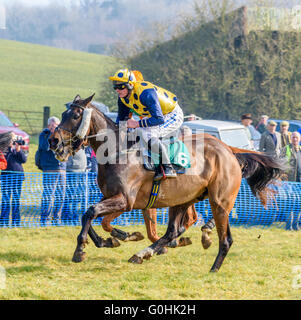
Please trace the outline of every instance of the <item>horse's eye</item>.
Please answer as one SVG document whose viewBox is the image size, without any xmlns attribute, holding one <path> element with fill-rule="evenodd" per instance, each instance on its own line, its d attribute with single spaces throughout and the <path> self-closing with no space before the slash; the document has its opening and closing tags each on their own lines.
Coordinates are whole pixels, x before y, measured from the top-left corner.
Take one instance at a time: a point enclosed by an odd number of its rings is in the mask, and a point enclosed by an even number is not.
<svg viewBox="0 0 301 320">
<path fill-rule="evenodd" d="M 75 114 L 73 117 L 74 120 L 76 120 L 80 118 L 80 114 Z"/>
</svg>

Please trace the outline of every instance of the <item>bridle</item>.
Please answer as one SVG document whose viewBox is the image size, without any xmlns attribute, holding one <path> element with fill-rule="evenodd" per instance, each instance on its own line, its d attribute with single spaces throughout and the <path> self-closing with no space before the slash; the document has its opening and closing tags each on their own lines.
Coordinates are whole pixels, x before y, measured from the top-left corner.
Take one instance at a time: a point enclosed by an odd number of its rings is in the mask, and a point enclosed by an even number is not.
<svg viewBox="0 0 301 320">
<path fill-rule="evenodd" d="M 55 129 L 56 130 L 53 131 L 58 133 L 60 137 L 60 143 L 55 147 L 57 148 L 53 151 L 56 153 L 60 148 L 63 148 L 67 146 L 71 147 L 72 156 L 74 156 L 75 152 L 80 148 L 83 143 L 88 137 L 86 136 L 83 138 L 78 137 L 76 133 L 75 136 L 72 131 L 68 129 L 65 128 L 59 124 Z M 65 131 L 69 133 L 69 139 L 63 139 L 61 132 L 61 131 Z M 72 103 L 69 107 L 69 108 L 76 107 L 82 109 L 84 112 L 85 108 L 74 103 Z M 83 120 L 83 116 L 81 120 L 82 122 Z"/>
<path fill-rule="evenodd" d="M 59 124 L 54 131 L 58 133 L 60 137 L 60 141 L 54 150 L 55 153 L 59 153 L 60 148 L 70 147 L 73 157 L 76 152 L 83 144 L 86 141 L 91 138 L 93 138 L 104 135 L 103 133 L 99 133 L 92 135 L 87 135 L 88 129 L 90 125 L 91 120 L 92 108 L 82 107 L 75 103 L 69 104 L 69 109 L 75 107 L 79 108 L 83 110 L 81 122 L 75 134 L 70 130 L 66 128 Z M 69 132 L 69 138 L 64 140 L 61 131 Z M 112 131 L 119 131 L 118 127 Z"/>
</svg>

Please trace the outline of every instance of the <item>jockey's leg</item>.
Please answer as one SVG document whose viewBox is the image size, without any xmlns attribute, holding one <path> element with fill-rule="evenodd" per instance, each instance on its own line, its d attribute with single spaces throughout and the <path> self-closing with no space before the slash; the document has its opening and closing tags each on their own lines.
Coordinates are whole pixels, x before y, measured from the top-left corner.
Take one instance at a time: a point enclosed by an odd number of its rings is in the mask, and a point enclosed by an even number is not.
<svg viewBox="0 0 301 320">
<path fill-rule="evenodd" d="M 168 178 L 173 178 L 177 177 L 177 176 L 170 162 L 169 156 L 165 146 L 160 139 L 161 138 L 153 137 L 149 140 L 148 146 L 149 144 L 149 149 L 153 152 L 159 154 L 160 163 L 163 167 L 164 168 L 165 176 Z M 163 175 L 163 173 L 158 171 L 155 175 L 154 180 L 156 181 L 162 179 Z"/>
</svg>

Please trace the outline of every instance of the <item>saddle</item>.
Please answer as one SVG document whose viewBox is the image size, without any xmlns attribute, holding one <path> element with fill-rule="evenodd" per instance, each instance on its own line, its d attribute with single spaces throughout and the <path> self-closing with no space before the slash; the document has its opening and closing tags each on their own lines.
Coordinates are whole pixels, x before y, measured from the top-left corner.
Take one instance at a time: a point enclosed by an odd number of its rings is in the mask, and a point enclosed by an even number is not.
<svg viewBox="0 0 301 320">
<path fill-rule="evenodd" d="M 182 141 L 173 139 L 171 142 L 168 138 L 168 141 L 162 141 L 162 143 L 167 143 L 166 147 L 169 156 L 170 162 L 177 174 L 184 174 L 187 168 L 190 168 L 190 156 L 187 148 Z M 153 153 L 149 150 L 144 150 L 143 155 L 144 169 L 157 172 L 157 170 L 161 170 L 164 177 L 164 172 L 163 167 L 160 163 L 160 154 Z M 153 183 L 150 195 L 149 200 L 145 209 L 148 209 L 153 207 L 156 201 L 159 194 L 160 186 L 162 180 L 154 180 Z"/>
<path fill-rule="evenodd" d="M 168 139 L 161 142 L 166 145 L 166 149 L 169 155 L 170 162 L 177 174 L 184 174 L 189 167 L 190 169 L 190 156 L 187 148 L 183 142 L 179 140 L 172 139 L 172 140 Z M 150 151 L 152 150 L 144 149 L 143 152 L 143 160 L 144 168 L 149 171 L 153 171 L 162 170 L 162 166 L 160 164 L 160 155 Z"/>
</svg>

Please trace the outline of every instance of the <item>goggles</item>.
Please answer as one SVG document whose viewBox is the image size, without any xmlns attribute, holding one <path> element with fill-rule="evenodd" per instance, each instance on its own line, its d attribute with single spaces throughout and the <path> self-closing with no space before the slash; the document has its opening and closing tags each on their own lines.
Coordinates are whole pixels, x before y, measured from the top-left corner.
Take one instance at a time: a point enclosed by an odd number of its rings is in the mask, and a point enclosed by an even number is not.
<svg viewBox="0 0 301 320">
<path fill-rule="evenodd" d="M 122 83 L 118 84 L 113 84 L 113 85 L 114 90 L 118 90 L 116 89 L 121 90 L 122 90 L 126 88 L 127 88 L 127 87 L 126 83 Z"/>
</svg>

